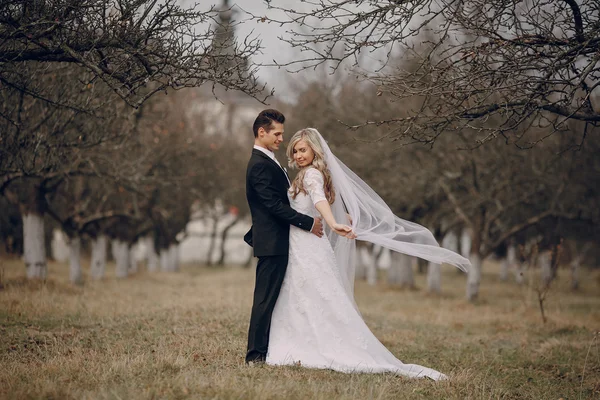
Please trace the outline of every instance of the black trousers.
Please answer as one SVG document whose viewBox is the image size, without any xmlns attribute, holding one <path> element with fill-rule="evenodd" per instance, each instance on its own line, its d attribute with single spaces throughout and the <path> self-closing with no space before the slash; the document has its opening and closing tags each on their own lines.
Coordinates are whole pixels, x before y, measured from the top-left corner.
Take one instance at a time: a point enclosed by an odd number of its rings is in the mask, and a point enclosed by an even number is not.
<svg viewBox="0 0 600 400">
<path fill-rule="evenodd" d="M 267 355 L 268 345 L 272 314 L 284 279 L 288 261 L 288 255 L 277 256 L 259 257 L 256 270 L 256 279 L 253 302 L 248 337 L 248 345 L 246 358 L 246 362 L 253 361 L 264 361 Z"/>
</svg>

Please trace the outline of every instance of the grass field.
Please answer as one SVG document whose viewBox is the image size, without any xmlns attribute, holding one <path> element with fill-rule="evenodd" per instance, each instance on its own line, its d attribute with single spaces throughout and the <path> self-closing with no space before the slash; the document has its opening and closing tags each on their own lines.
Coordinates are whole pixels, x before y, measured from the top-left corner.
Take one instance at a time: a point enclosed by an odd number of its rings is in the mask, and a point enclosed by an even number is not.
<svg viewBox="0 0 600 400">
<path fill-rule="evenodd" d="M 110 274 L 103 282 L 86 281 L 82 288 L 69 285 L 67 265 L 51 263 L 46 284 L 25 281 L 23 264 L 18 259 L 0 261 L 0 398 L 7 399 L 436 399 L 600 399 L 600 271 L 582 271 L 582 288 L 577 294 L 569 291 L 565 272 L 549 293 L 546 307 L 549 322 L 542 324 L 534 293 L 513 283 L 498 282 L 495 263 L 485 264 L 480 302 L 469 305 L 464 299 L 465 278 L 450 267 L 444 269 L 442 297 L 427 295 L 426 290 L 402 291 L 383 286 L 371 287 L 362 282 L 357 283 L 357 301 L 368 324 L 380 340 L 402 361 L 430 366 L 451 376 L 449 381 L 410 380 L 390 374 L 347 374 L 294 367 L 247 367 L 243 363 L 254 271 L 237 268 L 212 269 L 193 265 L 185 266 L 180 273 L 142 273 L 119 281 Z M 424 276 L 417 276 L 418 287 L 425 288 Z"/>
</svg>

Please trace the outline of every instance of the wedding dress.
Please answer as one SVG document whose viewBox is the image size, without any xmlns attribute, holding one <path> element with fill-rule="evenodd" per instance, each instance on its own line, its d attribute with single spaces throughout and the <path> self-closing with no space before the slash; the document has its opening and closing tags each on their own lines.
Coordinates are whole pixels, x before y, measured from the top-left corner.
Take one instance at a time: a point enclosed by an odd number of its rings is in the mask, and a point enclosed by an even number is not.
<svg viewBox="0 0 600 400">
<path fill-rule="evenodd" d="M 368 328 L 357 309 L 353 298 L 348 293 L 343 267 L 338 266 L 333 248 L 327 236 L 319 237 L 291 225 L 289 259 L 284 281 L 272 317 L 268 352 L 266 362 L 271 365 L 299 365 L 311 368 L 330 369 L 343 372 L 390 372 L 413 378 L 426 377 L 436 380 L 445 379 L 446 375 L 429 368 L 412 364 L 404 364 L 385 348 Z M 323 189 L 323 175 L 316 169 L 311 167 L 304 175 L 304 187 L 309 194 L 299 193 L 294 200 L 288 192 L 291 206 L 297 211 L 314 217 L 319 215 L 314 205 L 318 202 L 326 199 Z"/>
</svg>

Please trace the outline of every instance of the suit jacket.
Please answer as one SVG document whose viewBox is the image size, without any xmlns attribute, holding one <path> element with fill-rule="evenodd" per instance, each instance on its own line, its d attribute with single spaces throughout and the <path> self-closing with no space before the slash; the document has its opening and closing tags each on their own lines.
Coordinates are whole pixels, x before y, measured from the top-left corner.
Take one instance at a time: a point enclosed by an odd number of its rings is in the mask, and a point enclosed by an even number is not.
<svg viewBox="0 0 600 400">
<path fill-rule="evenodd" d="M 290 224 L 310 232 L 314 221 L 312 217 L 297 212 L 291 208 L 287 194 L 289 184 L 285 173 L 277 163 L 261 151 L 254 149 L 248 164 L 246 178 L 246 195 L 252 217 L 252 226 L 249 232 L 244 236 L 244 240 L 253 248 L 255 257 L 282 255 L 287 255 L 289 251 L 289 233 Z"/>
</svg>

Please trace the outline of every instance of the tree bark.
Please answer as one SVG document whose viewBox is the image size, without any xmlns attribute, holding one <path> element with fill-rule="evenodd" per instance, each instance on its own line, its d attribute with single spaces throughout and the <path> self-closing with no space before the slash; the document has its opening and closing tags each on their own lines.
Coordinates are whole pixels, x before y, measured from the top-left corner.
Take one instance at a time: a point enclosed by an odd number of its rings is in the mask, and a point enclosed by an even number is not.
<svg viewBox="0 0 600 400">
<path fill-rule="evenodd" d="M 145 240 L 147 251 L 146 250 L 147 263 L 147 267 L 148 271 L 153 272 L 158 270 L 159 266 L 159 257 L 156 251 L 153 235 L 148 235 Z"/>
<path fill-rule="evenodd" d="M 254 261 L 254 256 L 253 251 L 254 250 L 250 249 L 247 261 L 246 262 L 243 267 L 245 268 L 249 268 L 254 264 L 256 264 L 252 261 Z"/>
<path fill-rule="evenodd" d="M 135 256 L 135 243 L 134 245 L 128 246 L 129 258 L 129 267 L 128 272 L 129 274 L 133 274 L 137 273 L 138 269 L 138 261 Z"/>
<path fill-rule="evenodd" d="M 462 229 L 460 239 L 460 254 L 464 257 L 468 259 L 471 253 L 472 243 L 472 237 L 471 232 L 470 230 L 465 228 L 466 229 Z M 457 269 L 457 273 L 460 274 L 463 272 L 461 270 Z"/>
<path fill-rule="evenodd" d="M 554 278 L 552 269 L 552 265 L 551 252 L 549 251 L 544 251 L 539 254 L 538 261 L 540 268 L 541 280 L 544 285 L 548 285 L 552 280 Z"/>
<path fill-rule="evenodd" d="M 171 250 L 170 252 L 171 247 L 169 245 L 169 247 L 161 249 L 160 250 L 159 255 L 160 261 L 161 271 L 168 272 L 170 272 L 172 267 L 171 260 Z"/>
<path fill-rule="evenodd" d="M 70 281 L 74 284 L 79 285 L 83 284 L 83 279 L 81 263 L 81 240 L 79 236 L 74 236 L 70 238 L 69 243 L 70 253 L 69 257 L 70 275 Z"/>
<path fill-rule="evenodd" d="M 365 247 L 357 245 L 356 249 L 357 261 L 355 269 L 355 279 L 358 280 L 366 280 L 367 276 L 367 271 L 366 264 L 364 260 L 365 254 Z"/>
<path fill-rule="evenodd" d="M 235 226 L 240 220 L 240 218 L 239 217 L 235 217 L 227 226 L 225 226 L 221 234 L 220 256 L 217 265 L 222 266 L 223 266 L 225 262 L 226 252 L 225 247 L 229 230 Z"/>
<path fill-rule="evenodd" d="M 515 280 L 519 285 L 523 284 L 524 280 L 524 276 L 522 266 L 517 256 L 517 249 L 515 245 L 511 243 L 507 249 L 507 254 L 506 258 L 509 266 L 509 269 L 512 268 L 514 272 L 515 276 Z"/>
<path fill-rule="evenodd" d="M 508 257 L 503 257 L 501 261 L 500 274 L 500 280 L 502 281 L 506 281 L 508 280 L 509 268 L 510 263 L 509 262 Z"/>
<path fill-rule="evenodd" d="M 413 268 L 413 258 L 410 256 L 396 252 L 392 252 L 390 268 L 388 272 L 388 282 L 391 284 L 395 284 L 399 285 L 403 288 L 414 288 L 415 286 Z"/>
<path fill-rule="evenodd" d="M 441 265 L 429 261 L 427 272 L 427 284 L 428 292 L 432 293 L 441 294 Z"/>
<path fill-rule="evenodd" d="M 174 243 L 170 245 L 169 250 L 169 263 L 170 269 L 168 269 L 172 272 L 176 272 L 179 271 L 179 245 L 175 243 Z"/>
<path fill-rule="evenodd" d="M 369 285 L 376 285 L 378 276 L 377 275 L 377 264 L 373 245 L 369 244 L 363 248 L 363 252 L 362 257 L 359 257 L 359 263 L 363 265 L 361 267 L 366 280 Z"/>
<path fill-rule="evenodd" d="M 460 244 L 460 253 L 463 257 L 468 258 L 471 253 L 472 241 L 471 235 L 469 231 L 467 229 L 463 229 L 461 233 Z"/>
<path fill-rule="evenodd" d="M 469 270 L 467 280 L 467 292 L 466 294 L 467 300 L 471 302 L 477 299 L 479 292 L 481 277 L 482 260 L 480 255 L 476 253 L 472 253 L 470 259 L 472 266 Z"/>
<path fill-rule="evenodd" d="M 209 266 L 213 265 L 213 256 L 214 250 L 216 246 L 217 233 L 218 229 L 218 218 L 213 216 L 212 221 L 212 227 L 207 255 L 206 264 Z"/>
<path fill-rule="evenodd" d="M 33 212 L 29 212 L 22 215 L 23 223 L 24 257 L 27 275 L 28 279 L 46 279 L 47 275 L 46 249 L 44 241 L 45 236 L 43 216 Z"/>
<path fill-rule="evenodd" d="M 418 258 L 417 261 L 417 272 L 419 275 L 423 275 L 424 274 L 428 271 L 428 261 L 420 258 Z"/>
<path fill-rule="evenodd" d="M 524 264 L 518 261 L 516 262 L 515 275 L 515 279 L 517 283 L 517 284 L 521 285 L 525 282 L 524 275 Z"/>
<path fill-rule="evenodd" d="M 100 235 L 92 240 L 91 265 L 91 277 L 96 280 L 104 279 L 105 274 L 107 254 L 106 251 L 107 243 L 107 239 L 105 235 Z"/>
<path fill-rule="evenodd" d="M 571 261 L 570 265 L 571 279 L 570 287 L 571 285 L 571 290 L 576 291 L 578 290 L 580 286 L 579 279 L 579 273 L 581 262 L 581 257 L 582 256 L 578 255 Z"/>
<path fill-rule="evenodd" d="M 124 278 L 128 276 L 129 262 L 129 247 L 127 243 L 118 239 L 112 241 L 112 250 L 116 265 L 115 276 L 118 278 Z"/>
</svg>

